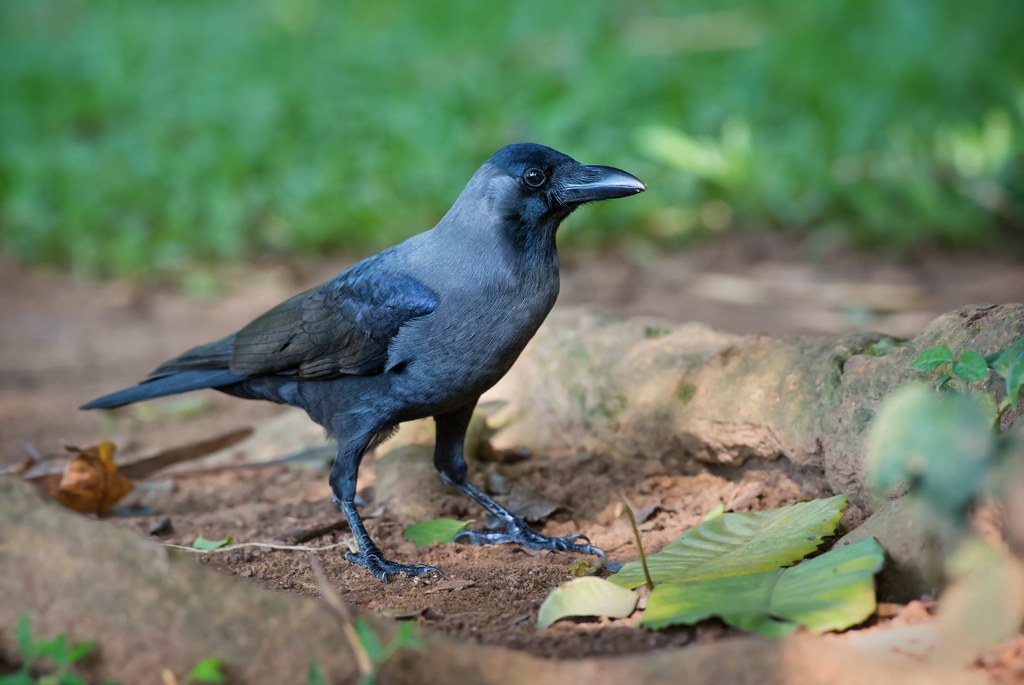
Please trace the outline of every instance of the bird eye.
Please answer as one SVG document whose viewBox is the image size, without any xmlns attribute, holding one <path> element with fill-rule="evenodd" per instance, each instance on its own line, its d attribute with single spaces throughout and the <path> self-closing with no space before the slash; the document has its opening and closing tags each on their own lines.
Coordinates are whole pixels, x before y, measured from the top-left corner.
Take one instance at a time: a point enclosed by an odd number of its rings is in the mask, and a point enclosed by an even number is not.
<svg viewBox="0 0 1024 685">
<path fill-rule="evenodd" d="M 529 186 L 533 188 L 539 188 L 546 182 L 547 178 L 545 174 L 541 169 L 535 168 L 530 168 L 525 171 L 523 178 L 524 182 Z"/>
</svg>

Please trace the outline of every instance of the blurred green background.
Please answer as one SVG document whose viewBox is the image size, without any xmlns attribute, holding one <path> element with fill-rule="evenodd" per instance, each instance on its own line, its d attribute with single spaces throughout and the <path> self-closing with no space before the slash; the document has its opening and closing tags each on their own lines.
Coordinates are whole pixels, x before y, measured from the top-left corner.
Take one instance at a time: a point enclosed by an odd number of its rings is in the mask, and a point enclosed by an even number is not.
<svg viewBox="0 0 1024 685">
<path fill-rule="evenodd" d="M 643 198 L 587 209 L 586 221 L 572 220 L 563 237 L 566 244 L 612 244 L 625 238 L 680 243 L 727 228 L 803 231 L 809 238 L 900 253 L 917 246 L 996 246 L 1024 230 L 1024 4 L 1018 0 L 865 0 L 720 2 L 519 0 L 508 3 L 455 0 L 415 3 L 306 0 L 0 0 L 0 249 L 23 260 L 69 265 L 82 274 L 141 276 L 179 271 L 198 261 L 235 259 L 264 254 L 379 248 L 434 224 L 481 161 L 506 143 L 527 139 L 548 144 L 587 162 L 618 165 L 640 175 L 651 187 Z"/>
</svg>

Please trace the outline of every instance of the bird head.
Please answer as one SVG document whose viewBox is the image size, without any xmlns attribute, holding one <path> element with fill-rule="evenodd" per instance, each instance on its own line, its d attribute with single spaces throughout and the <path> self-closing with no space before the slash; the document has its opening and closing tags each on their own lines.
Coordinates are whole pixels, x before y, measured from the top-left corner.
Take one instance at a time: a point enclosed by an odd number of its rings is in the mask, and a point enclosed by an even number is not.
<svg viewBox="0 0 1024 685">
<path fill-rule="evenodd" d="M 504 220 L 519 224 L 524 228 L 538 229 L 548 227 L 553 230 L 576 208 L 586 203 L 635 195 L 646 190 L 646 185 L 633 175 L 614 167 L 582 164 L 562 153 L 539 144 L 522 143 L 506 146 L 493 155 L 479 172 L 488 177 L 488 193 L 492 205 Z"/>
</svg>

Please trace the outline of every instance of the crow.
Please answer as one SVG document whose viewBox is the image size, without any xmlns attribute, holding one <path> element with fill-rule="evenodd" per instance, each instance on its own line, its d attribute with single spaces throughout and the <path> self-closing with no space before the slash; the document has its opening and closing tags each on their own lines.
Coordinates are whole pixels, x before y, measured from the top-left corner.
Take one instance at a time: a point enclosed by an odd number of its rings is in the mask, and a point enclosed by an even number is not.
<svg viewBox="0 0 1024 685">
<path fill-rule="evenodd" d="M 614 167 L 583 164 L 542 144 L 520 143 L 501 148 L 475 173 L 451 208 L 433 228 L 359 262 L 327 282 L 284 301 L 233 334 L 189 350 L 157 367 L 144 382 L 86 403 L 81 409 L 106 409 L 167 395 L 209 388 L 242 398 L 267 400 L 301 408 L 339 443 L 329 478 L 334 500 L 346 517 L 360 550 L 344 556 L 386 583 L 391 574 L 419 575 L 439 569 L 424 565 L 390 562 L 369 536 L 354 503 L 358 468 L 364 454 L 391 435 L 401 422 L 433 416 L 437 425 L 434 464 L 444 482 L 471 498 L 502 523 L 503 531 L 463 531 L 456 539 L 476 544 L 516 543 L 531 548 L 603 555 L 583 534 L 549 538 L 534 531 L 521 519 L 469 482 L 463 452 L 465 433 L 478 398 L 507 372 L 551 310 L 559 290 L 559 263 L 555 237 L 559 224 L 584 203 L 634 195 L 647 189 L 637 177 Z"/>
</svg>

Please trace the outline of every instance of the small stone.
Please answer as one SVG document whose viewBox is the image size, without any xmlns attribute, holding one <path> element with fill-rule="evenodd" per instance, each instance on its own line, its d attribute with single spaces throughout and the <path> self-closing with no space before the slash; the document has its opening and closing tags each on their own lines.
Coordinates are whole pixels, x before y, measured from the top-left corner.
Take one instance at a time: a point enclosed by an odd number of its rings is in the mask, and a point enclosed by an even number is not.
<svg viewBox="0 0 1024 685">
<path fill-rule="evenodd" d="M 943 583 L 943 557 L 940 544 L 928 531 L 905 497 L 889 502 L 871 516 L 860 526 L 839 540 L 835 547 L 841 547 L 873 536 L 887 552 L 887 562 L 877 577 L 877 593 L 879 601 L 903 603 L 918 599 L 926 595 L 935 596 Z"/>
<path fill-rule="evenodd" d="M 510 492 L 511 488 L 507 480 L 499 472 L 492 472 L 486 476 L 486 488 L 491 494 L 498 495 L 508 494 Z"/>
<path fill-rule="evenodd" d="M 153 522 L 149 527 L 148 534 L 154 536 L 164 536 L 173 533 L 173 525 L 170 517 L 165 516 Z"/>
</svg>

